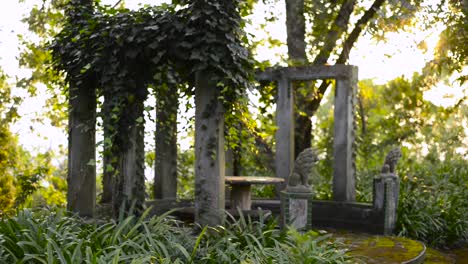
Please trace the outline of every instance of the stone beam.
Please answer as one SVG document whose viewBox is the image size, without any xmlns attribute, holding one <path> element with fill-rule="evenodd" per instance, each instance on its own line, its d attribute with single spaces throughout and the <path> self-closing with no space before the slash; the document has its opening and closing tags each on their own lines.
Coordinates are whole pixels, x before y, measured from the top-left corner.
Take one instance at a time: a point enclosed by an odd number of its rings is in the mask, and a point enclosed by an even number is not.
<svg viewBox="0 0 468 264">
<path fill-rule="evenodd" d="M 335 79 L 352 78 L 357 67 L 348 65 L 324 65 L 320 66 L 311 66 L 289 67 L 280 67 L 268 68 L 263 71 L 258 71 L 256 74 L 256 79 L 259 81 L 269 81 L 278 80 L 285 76 L 291 81 L 304 81 L 318 79 Z"/>
</svg>

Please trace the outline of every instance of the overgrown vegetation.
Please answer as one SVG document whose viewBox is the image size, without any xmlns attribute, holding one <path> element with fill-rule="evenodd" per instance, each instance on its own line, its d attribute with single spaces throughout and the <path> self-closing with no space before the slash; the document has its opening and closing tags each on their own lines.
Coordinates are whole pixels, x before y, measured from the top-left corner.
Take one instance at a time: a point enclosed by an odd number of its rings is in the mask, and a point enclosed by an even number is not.
<svg viewBox="0 0 468 264">
<path fill-rule="evenodd" d="M 466 243 L 468 239 L 468 167 L 464 126 L 468 126 L 466 96 L 451 107 L 438 107 L 423 99 L 424 91 L 454 71 L 460 72 L 466 65 L 466 13 L 460 1 L 442 1 L 440 5 L 422 9 L 426 28 L 437 22 L 447 24 L 433 58 L 420 73 L 410 80 L 397 78 L 384 85 L 376 85 L 369 80 L 361 81 L 358 108 L 357 196 L 359 201 L 371 202 L 372 178 L 379 172 L 385 152 L 394 145 L 403 145 L 404 156 L 398 168 L 401 181 L 398 228 L 400 235 L 424 241 L 433 246 L 443 247 Z M 168 218 L 137 219 L 129 218 L 118 223 L 90 224 L 59 211 L 52 213 L 25 210 L 0 222 L 0 262 L 13 262 L 19 258 L 29 262 L 68 261 L 105 263 L 133 259 L 137 262 L 225 262 L 283 260 L 293 263 L 304 263 L 303 257 L 310 257 L 310 263 L 323 263 L 319 256 L 338 263 L 347 259 L 330 244 L 328 240 L 315 234 L 281 233 L 268 222 L 233 222 L 222 228 L 205 230 L 198 234 L 195 229 Z M 140 78 L 127 72 L 129 68 L 144 68 L 139 73 L 152 80 L 153 69 L 165 75 L 167 69 L 157 68 L 169 60 L 189 61 L 183 65 L 183 74 L 200 69 L 184 67 L 196 64 L 224 73 L 220 64 L 239 66 L 231 69 L 240 84 L 249 78 L 240 66 L 250 64 L 240 42 L 247 42 L 237 29 L 243 25 L 237 16 L 230 26 L 236 28 L 233 38 L 236 49 L 227 51 L 231 55 L 241 50 L 242 60 L 236 63 L 221 60 L 220 51 L 213 53 L 202 43 L 219 41 L 218 37 L 208 36 L 209 31 L 198 32 L 204 42 L 194 43 L 191 36 L 172 41 L 178 45 L 170 55 L 164 53 L 165 46 L 171 46 L 169 35 L 174 31 L 186 32 L 187 18 L 185 1 L 173 1 L 183 3 L 178 6 L 146 7 L 139 11 L 101 7 L 89 14 L 71 9 L 77 15 L 89 15 L 92 19 L 82 21 L 82 32 L 72 24 L 63 33 L 63 46 L 55 46 L 58 53 L 75 55 L 67 65 L 81 77 L 103 72 L 108 79 L 100 84 L 112 93 L 123 91 L 119 100 L 130 99 L 135 85 L 115 84 L 119 80 L 126 84 Z M 9 130 L 9 124 L 18 117 L 16 111 L 20 99 L 12 95 L 4 74 L 0 75 L 0 214 L 14 214 L 14 208 L 65 204 L 65 170 L 52 166 L 50 153 L 31 155 L 19 146 L 17 137 Z M 30 28 L 41 38 L 40 43 L 28 43 L 19 63 L 35 70 L 32 77 L 17 84 L 34 94 L 34 84 L 43 83 L 54 93 L 51 101 L 54 109 L 49 115 L 55 123 L 65 127 L 66 114 L 63 94 L 58 93 L 58 87 L 66 87 L 63 76 L 45 67 L 52 54 L 42 46 L 63 28 L 64 14 L 61 9 L 65 1 L 43 1 L 44 5 L 34 9 L 28 21 Z M 233 121 L 242 120 L 241 134 L 231 133 L 230 143 L 240 154 L 240 170 L 243 175 L 260 175 L 269 173 L 268 158 L 259 153 L 273 153 L 274 116 L 270 108 L 274 101 L 275 88 L 271 86 L 262 89 L 260 102 L 266 105 L 261 107 L 259 118 L 244 112 Z M 313 179 L 316 199 L 331 199 L 331 176 L 333 128 L 330 100 L 324 101 L 317 112 L 303 114 L 316 117 L 312 143 L 322 151 L 322 160 Z M 346 2 L 313 1 L 308 4 L 306 17 L 313 25 L 308 46 L 313 49 L 310 53 L 314 57 L 322 52 L 320 44 L 335 27 L 334 22 L 338 11 Z M 413 19 L 413 15 L 420 11 L 422 1 L 410 1 L 401 5 L 384 4 L 401 11 L 387 17 L 389 10 L 384 7 L 370 26 L 370 32 L 381 40 L 386 31 L 392 31 L 421 22 Z M 193 198 L 193 152 L 179 154 L 179 198 Z M 199 17 L 190 22 L 194 33 L 219 6 L 214 5 L 209 8 L 201 8 L 194 14 Z M 273 189 L 256 189 L 257 195 L 272 196 Z M 367 11 L 357 5 L 354 14 L 356 18 Z M 241 89 L 229 90 L 228 97 L 242 94 Z M 249 6 L 243 12 L 250 13 L 254 1 L 247 1 Z M 142 63 L 149 53 L 153 58 L 149 64 Z M 350 31 L 340 29 L 344 41 Z M 116 53 L 125 61 L 105 61 L 117 58 Z M 339 54 L 340 39 L 333 52 Z M 82 46 L 86 49 L 81 54 L 74 53 Z M 259 143 L 271 147 L 263 152 Z M 133 27 L 123 27 L 122 20 Z M 214 24 L 222 20 L 212 18 Z M 135 48 L 149 46 L 147 50 Z M 201 46 L 202 52 L 194 49 Z"/>
<path fill-rule="evenodd" d="M 146 218 L 144 214 L 141 218 L 129 217 L 118 222 L 96 223 L 88 223 L 61 210 L 23 210 L 13 217 L 0 220 L 0 262 L 5 263 L 166 263 L 350 263 L 351 258 L 345 255 L 345 250 L 326 236 L 313 232 L 301 234 L 293 230 L 281 232 L 274 221 L 252 221 L 243 217 L 238 221 L 228 221 L 224 227 L 208 228 L 200 229 L 195 226 L 188 226 L 165 215 L 158 217 Z"/>
<path fill-rule="evenodd" d="M 409 173 L 402 177 L 398 215 L 397 229 L 400 235 L 420 240 L 425 242 L 432 246 L 440 247 L 461 245 L 468 242 L 468 166 L 466 160 L 460 159 L 454 159 L 452 160 L 440 161 L 433 163 L 426 162 L 412 166 Z"/>
</svg>

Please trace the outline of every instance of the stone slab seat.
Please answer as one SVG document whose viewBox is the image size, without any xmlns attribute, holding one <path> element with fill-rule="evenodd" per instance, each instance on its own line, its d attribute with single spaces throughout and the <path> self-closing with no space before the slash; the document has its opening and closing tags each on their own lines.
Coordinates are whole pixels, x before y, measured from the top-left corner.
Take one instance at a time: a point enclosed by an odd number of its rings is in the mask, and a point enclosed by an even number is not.
<svg viewBox="0 0 468 264">
<path fill-rule="evenodd" d="M 235 209 L 238 208 L 242 210 L 251 210 L 252 201 L 251 198 L 251 185 L 255 184 L 260 185 L 266 185 L 283 184 L 285 179 L 276 177 L 256 176 L 225 176 L 225 183 L 230 185 L 232 189 L 230 194 L 231 196 L 231 209 Z"/>
</svg>

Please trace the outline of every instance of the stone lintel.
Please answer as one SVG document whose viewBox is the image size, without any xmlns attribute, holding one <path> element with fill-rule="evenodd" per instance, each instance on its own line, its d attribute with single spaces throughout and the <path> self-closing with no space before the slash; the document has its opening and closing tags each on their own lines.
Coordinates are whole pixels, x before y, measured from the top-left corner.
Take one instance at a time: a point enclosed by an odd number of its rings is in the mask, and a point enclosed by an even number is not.
<svg viewBox="0 0 468 264">
<path fill-rule="evenodd" d="M 275 67 L 267 68 L 263 71 L 258 71 L 256 74 L 256 79 L 259 81 L 276 81 L 280 80 L 284 75 L 289 81 L 302 80 L 327 79 L 348 79 L 353 77 L 357 75 L 357 67 L 352 65 L 343 65 L 313 65 L 309 66 L 289 67 Z"/>
</svg>

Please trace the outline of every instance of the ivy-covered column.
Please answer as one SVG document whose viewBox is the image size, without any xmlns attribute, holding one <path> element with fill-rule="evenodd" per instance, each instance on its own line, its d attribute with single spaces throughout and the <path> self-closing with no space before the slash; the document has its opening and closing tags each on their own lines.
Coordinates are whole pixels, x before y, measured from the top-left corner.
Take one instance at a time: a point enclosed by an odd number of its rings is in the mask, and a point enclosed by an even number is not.
<svg viewBox="0 0 468 264">
<path fill-rule="evenodd" d="M 207 72 L 197 72 L 195 79 L 195 159 L 195 221 L 202 226 L 208 225 L 213 226 L 221 224 L 223 216 L 223 212 L 225 204 L 225 191 L 224 187 L 225 169 L 224 130 L 224 112 L 222 103 L 219 99 L 220 89 L 216 86 L 217 82 L 214 76 Z"/>
<path fill-rule="evenodd" d="M 143 211 L 144 207 L 145 195 L 144 154 L 144 101 L 146 98 L 146 92 L 136 92 L 129 95 L 124 107 L 122 114 L 119 121 L 119 129 L 116 142 L 119 146 L 119 153 L 114 153 L 119 159 L 119 165 L 114 184 L 113 203 L 114 217 L 118 217 L 121 210 L 124 210 L 126 216 L 128 214 L 140 215 Z M 146 87 L 138 87 L 137 90 L 146 91 Z"/>
<path fill-rule="evenodd" d="M 104 96 L 104 100 L 102 113 L 104 138 L 103 153 L 103 176 L 102 180 L 103 190 L 101 200 L 100 202 L 104 204 L 109 204 L 112 202 L 113 184 L 113 177 L 115 164 L 112 164 L 112 135 L 113 129 L 111 121 L 111 95 L 107 93 Z"/>
<path fill-rule="evenodd" d="M 88 83 L 81 82 L 81 86 L 70 84 L 69 93 L 69 129 L 68 162 L 68 177 L 67 210 L 74 212 L 83 217 L 93 217 L 95 208 L 96 198 L 96 171 L 95 142 L 96 104 L 96 94 L 95 87 Z"/>
<path fill-rule="evenodd" d="M 177 195 L 177 124 L 178 94 L 176 84 L 168 84 L 161 87 L 156 97 L 156 123 L 155 146 L 156 144 L 155 167 L 154 198 L 158 199 L 176 199 Z"/>
</svg>

